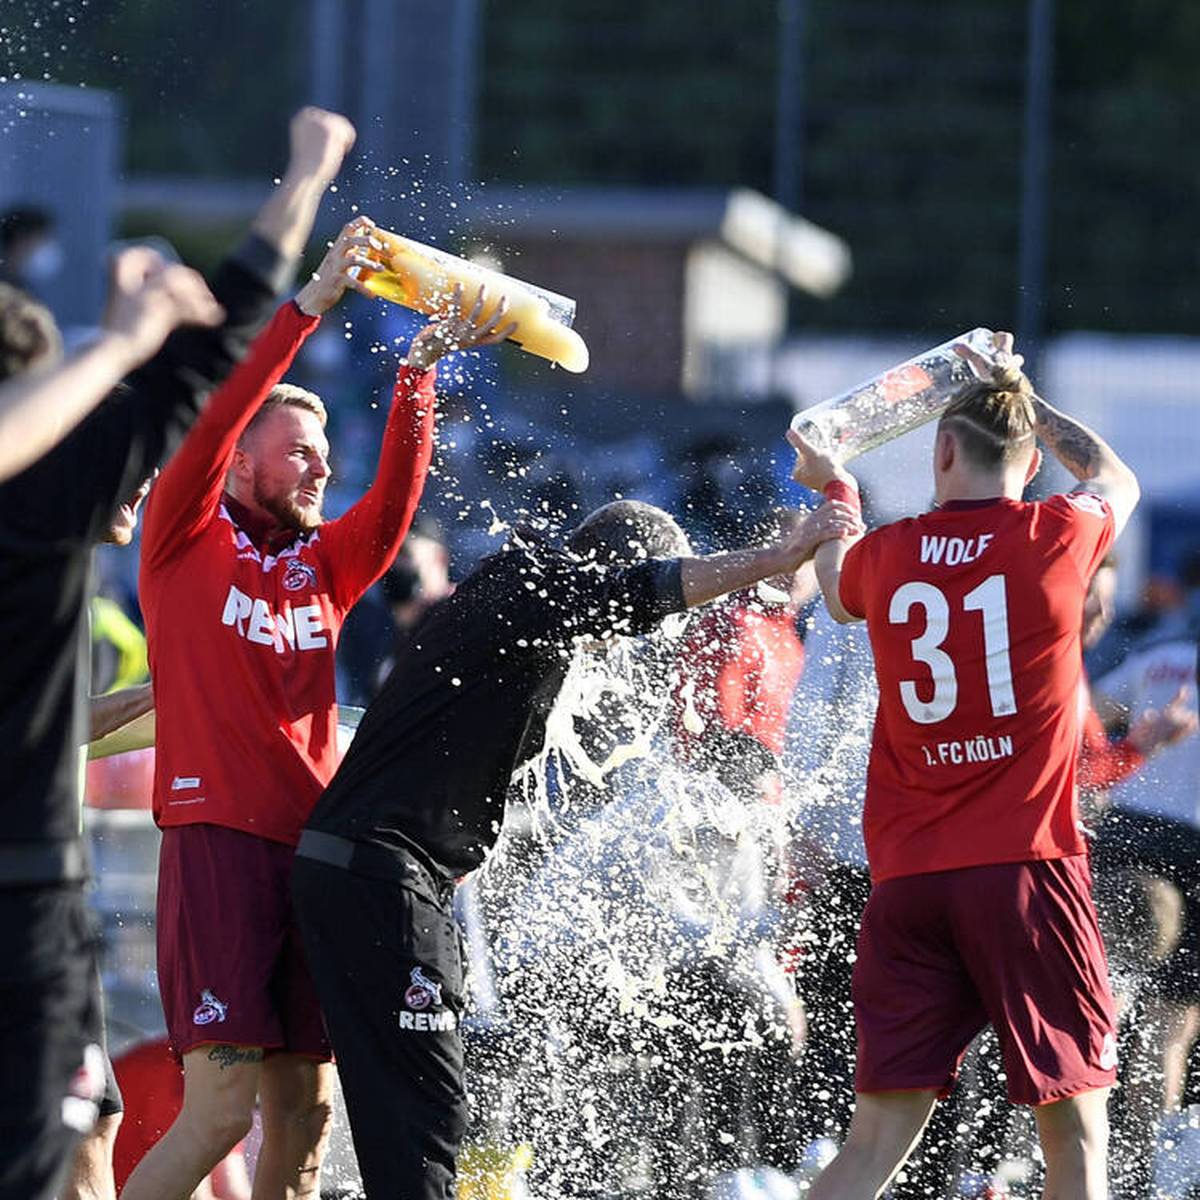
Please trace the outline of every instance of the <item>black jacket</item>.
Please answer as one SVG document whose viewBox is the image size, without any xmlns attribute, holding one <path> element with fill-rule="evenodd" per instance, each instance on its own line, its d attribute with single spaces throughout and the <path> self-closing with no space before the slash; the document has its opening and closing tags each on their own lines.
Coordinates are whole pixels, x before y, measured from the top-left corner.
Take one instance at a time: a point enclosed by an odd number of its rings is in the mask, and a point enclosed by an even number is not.
<svg viewBox="0 0 1200 1200">
<path fill-rule="evenodd" d="M 613 633 L 643 633 L 684 606 L 679 560 L 650 560 L 628 567 L 599 569 L 546 546 L 519 545 L 489 557 L 449 597 L 433 607 L 418 626 L 384 686 L 366 712 L 347 755 L 309 820 L 309 829 L 418 853 L 448 876 L 478 867 L 498 837 L 509 779 L 516 765 L 542 748 L 545 718 L 561 687 L 577 636 L 598 637 Z"/>
<path fill-rule="evenodd" d="M 294 269 L 265 241 L 252 235 L 219 269 L 210 286 L 228 315 L 219 329 L 183 328 L 172 334 L 158 355 L 133 374 L 58 446 L 25 471 L 0 486 L 0 772 L 5 784 L 0 825 L 0 885 L 21 883 L 22 846 L 31 848 L 30 861 L 46 859 L 37 847 L 79 839 L 78 752 L 86 737 L 88 659 L 86 608 L 91 551 L 108 530 L 115 509 L 171 454 L 196 418 L 212 388 L 226 378 L 275 307 L 278 294 Z"/>
</svg>

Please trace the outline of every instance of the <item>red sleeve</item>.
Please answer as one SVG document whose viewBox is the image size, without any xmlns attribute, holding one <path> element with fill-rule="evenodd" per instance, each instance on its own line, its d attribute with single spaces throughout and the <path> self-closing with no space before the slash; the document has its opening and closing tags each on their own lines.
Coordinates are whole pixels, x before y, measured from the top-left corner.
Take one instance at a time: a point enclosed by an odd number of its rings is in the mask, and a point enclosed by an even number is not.
<svg viewBox="0 0 1200 1200">
<path fill-rule="evenodd" d="M 1146 760 L 1127 738 L 1115 742 L 1109 739 L 1095 709 L 1089 705 L 1084 716 L 1079 760 L 1078 781 L 1080 788 L 1086 790 L 1102 790 L 1115 786 L 1137 770 Z"/>
<path fill-rule="evenodd" d="M 839 599 L 846 612 L 855 617 L 866 618 L 865 605 L 866 582 L 864 578 L 866 567 L 866 548 L 870 537 L 860 540 L 851 547 L 843 559 L 838 588 Z"/>
<path fill-rule="evenodd" d="M 320 528 L 320 545 L 330 564 L 334 601 L 346 611 L 391 565 L 408 531 L 420 499 L 433 450 L 436 370 L 421 372 L 403 365 L 398 372 L 375 479 L 363 498 L 342 516 Z"/>
<path fill-rule="evenodd" d="M 214 392 L 189 435 L 159 475 L 148 497 L 143 522 L 141 549 L 142 567 L 157 567 L 182 550 L 215 516 L 237 440 L 266 396 L 287 371 L 301 345 L 318 324 L 321 318 L 304 315 L 292 301 L 286 302 L 250 347 L 248 354 L 223 385 Z"/>
<path fill-rule="evenodd" d="M 1112 511 L 1107 501 L 1096 494 L 1084 491 L 1053 496 L 1044 502 L 1046 507 L 1056 512 L 1066 520 L 1069 529 L 1064 543 L 1075 562 L 1083 582 L 1088 583 L 1111 547 L 1115 537 L 1115 524 Z"/>
</svg>

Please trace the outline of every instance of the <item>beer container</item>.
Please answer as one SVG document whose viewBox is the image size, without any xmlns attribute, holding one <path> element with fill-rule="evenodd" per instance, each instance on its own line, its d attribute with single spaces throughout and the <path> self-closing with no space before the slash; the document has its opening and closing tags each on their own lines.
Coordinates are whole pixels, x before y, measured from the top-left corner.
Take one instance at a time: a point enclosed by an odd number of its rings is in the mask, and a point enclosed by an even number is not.
<svg viewBox="0 0 1200 1200">
<path fill-rule="evenodd" d="M 469 312 L 482 285 L 488 290 L 481 317 L 488 318 L 505 298 L 509 308 L 499 324 L 516 323 L 517 328 L 508 338 L 524 350 L 577 373 L 587 370 L 589 353 L 583 339 L 572 328 L 576 308 L 575 301 L 405 237 L 376 228 L 370 236 L 379 245 L 370 252 L 380 263 L 379 270 L 361 270 L 360 279 L 368 290 L 382 298 L 426 314 L 445 312 L 453 297 L 455 285 L 462 285 L 462 308 Z"/>
<path fill-rule="evenodd" d="M 952 348 L 963 341 L 988 358 L 993 353 L 992 330 L 980 327 L 918 355 L 860 385 L 796 414 L 790 427 L 821 450 L 834 453 L 843 463 L 939 417 L 948 406 L 978 382 L 970 367 Z"/>
</svg>

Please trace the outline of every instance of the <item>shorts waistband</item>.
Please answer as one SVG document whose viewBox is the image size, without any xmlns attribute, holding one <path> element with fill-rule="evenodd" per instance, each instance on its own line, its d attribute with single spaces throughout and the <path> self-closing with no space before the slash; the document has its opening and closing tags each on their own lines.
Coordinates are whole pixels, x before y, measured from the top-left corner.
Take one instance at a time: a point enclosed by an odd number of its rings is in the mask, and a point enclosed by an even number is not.
<svg viewBox="0 0 1200 1200">
<path fill-rule="evenodd" d="M 15 887 L 61 883 L 81 882 L 88 877 L 88 857 L 82 841 L 0 845 L 0 887 Z"/>
<path fill-rule="evenodd" d="M 380 846 L 315 830 L 303 830 L 295 855 L 341 868 L 362 876 L 400 883 L 438 903 L 447 903 L 452 899 L 455 888 L 454 881 L 436 873 L 415 855 L 405 849 Z"/>
</svg>

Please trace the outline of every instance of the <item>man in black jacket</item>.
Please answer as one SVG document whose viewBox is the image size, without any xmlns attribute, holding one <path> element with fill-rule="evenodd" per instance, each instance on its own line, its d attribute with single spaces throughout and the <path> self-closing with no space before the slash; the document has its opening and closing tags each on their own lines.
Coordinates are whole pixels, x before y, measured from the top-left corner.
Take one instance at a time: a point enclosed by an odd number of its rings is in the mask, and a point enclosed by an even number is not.
<svg viewBox="0 0 1200 1200">
<path fill-rule="evenodd" d="M 364 1183 L 371 1200 L 452 1200 L 455 1160 L 466 1126 L 462 1047 L 463 964 L 452 905 L 455 878 L 481 865 L 499 835 L 511 771 L 542 748 L 547 716 L 562 685 L 577 641 L 646 633 L 669 615 L 800 566 L 822 541 L 862 527 L 846 506 L 826 504 L 777 545 L 701 558 L 688 557 L 687 539 L 669 515 L 648 505 L 624 500 L 597 510 L 569 535 L 565 551 L 522 538 L 486 560 L 417 626 L 382 690 L 364 716 L 347 756 L 313 812 L 297 851 L 292 888 L 306 949 L 335 1051 Z"/>
<path fill-rule="evenodd" d="M 59 1190 L 76 1137 L 91 1128 L 103 1079 L 99 1006 L 95 988 L 94 932 L 82 889 L 87 871 L 80 827 L 78 746 L 85 742 L 86 596 L 92 548 L 108 531 L 115 511 L 177 446 L 213 388 L 227 376 L 274 308 L 310 233 L 319 203 L 355 136 L 344 117 L 306 108 L 292 120 L 290 168 L 251 226 L 249 237 L 217 270 L 206 310 L 195 296 L 164 326 L 161 294 L 147 319 L 164 327 L 199 318 L 208 324 L 177 329 L 158 354 L 133 374 L 53 450 L 0 487 L 0 621 L 6 653 L 0 669 L 0 770 L 6 782 L 5 820 L 0 835 L 0 1074 L 0 1200 L 47 1200 Z M 115 318 L 110 310 L 109 333 L 138 326 L 128 311 L 128 297 L 149 281 L 208 293 L 195 281 L 181 279 L 143 250 L 118 262 Z"/>
</svg>

